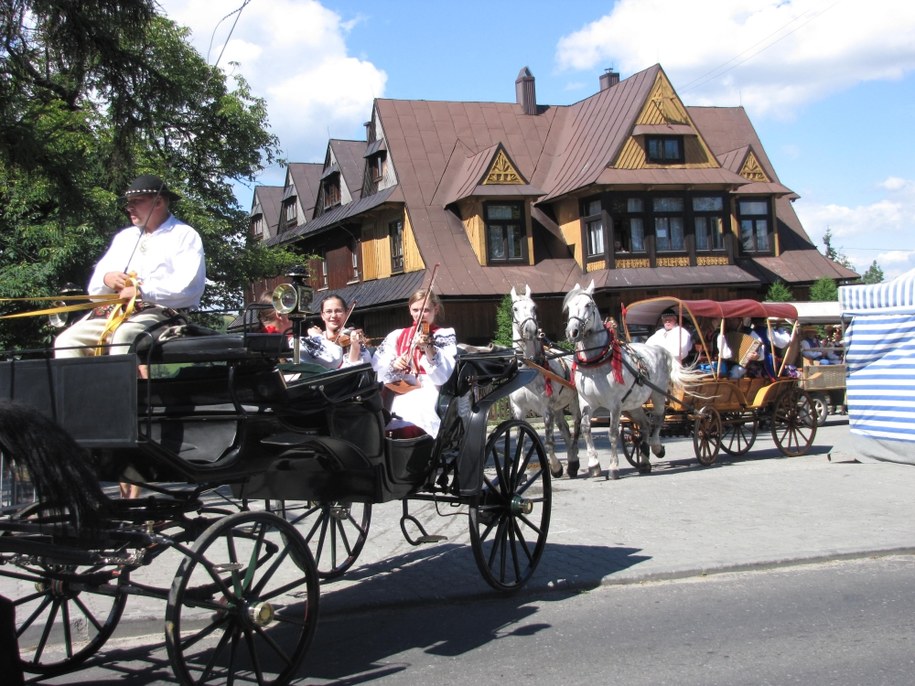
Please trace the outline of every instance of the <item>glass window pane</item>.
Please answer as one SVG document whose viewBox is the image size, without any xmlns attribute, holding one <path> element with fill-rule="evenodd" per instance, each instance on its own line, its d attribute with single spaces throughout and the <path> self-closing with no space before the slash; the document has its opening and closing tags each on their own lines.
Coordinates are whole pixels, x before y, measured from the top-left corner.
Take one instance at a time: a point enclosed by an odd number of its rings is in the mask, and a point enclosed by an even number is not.
<svg viewBox="0 0 915 686">
<path fill-rule="evenodd" d="M 489 233 L 489 250 L 490 258 L 496 260 L 503 260 L 506 258 L 505 249 L 505 244 L 502 232 L 499 227 L 491 227 Z"/>
<path fill-rule="evenodd" d="M 656 212 L 682 212 L 684 205 L 682 198 L 658 198 L 653 201 L 653 207 Z"/>
<path fill-rule="evenodd" d="M 741 200 L 739 202 L 741 215 L 768 215 L 768 203 L 765 201 L 761 201 Z"/>
<path fill-rule="evenodd" d="M 693 210 L 697 212 L 714 212 L 723 210 L 723 199 L 720 197 L 696 197 L 692 199 Z"/>
<path fill-rule="evenodd" d="M 628 198 L 627 201 L 627 211 L 631 213 L 641 212 L 643 208 L 643 203 L 641 198 Z"/>
<path fill-rule="evenodd" d="M 634 218 L 630 220 L 629 232 L 630 234 L 630 247 L 633 252 L 645 252 L 644 241 L 644 232 L 643 223 L 640 218 Z"/>
<path fill-rule="evenodd" d="M 591 216 L 600 214 L 601 210 L 601 204 L 600 200 L 593 200 L 586 203 L 585 216 Z"/>
</svg>

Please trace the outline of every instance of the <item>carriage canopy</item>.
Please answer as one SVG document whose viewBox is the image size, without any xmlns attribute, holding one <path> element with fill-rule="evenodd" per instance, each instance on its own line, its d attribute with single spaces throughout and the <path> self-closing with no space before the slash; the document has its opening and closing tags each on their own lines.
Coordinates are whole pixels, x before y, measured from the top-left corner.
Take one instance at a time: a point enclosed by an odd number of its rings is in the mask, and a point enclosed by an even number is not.
<svg viewBox="0 0 915 686">
<path fill-rule="evenodd" d="M 725 301 L 718 301 L 706 299 L 694 300 L 685 300 L 673 297 L 660 297 L 639 301 L 623 308 L 623 318 L 627 323 L 652 326 L 656 324 L 662 312 L 670 308 L 679 312 L 681 319 L 700 317 L 731 318 L 773 318 L 795 320 L 799 316 L 796 307 L 789 303 L 764 303 L 750 299 L 741 299 Z"/>
</svg>

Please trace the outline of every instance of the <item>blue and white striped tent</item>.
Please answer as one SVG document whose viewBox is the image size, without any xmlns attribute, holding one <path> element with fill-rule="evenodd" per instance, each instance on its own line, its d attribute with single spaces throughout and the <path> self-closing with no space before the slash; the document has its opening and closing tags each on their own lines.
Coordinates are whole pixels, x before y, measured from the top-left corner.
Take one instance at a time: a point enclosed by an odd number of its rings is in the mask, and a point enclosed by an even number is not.
<svg viewBox="0 0 915 686">
<path fill-rule="evenodd" d="M 839 300 L 843 318 L 851 318 L 851 323 L 845 334 L 847 371 L 847 396 L 852 448 L 859 458 L 915 464 L 915 269 L 884 284 L 843 286 L 839 288 Z"/>
</svg>

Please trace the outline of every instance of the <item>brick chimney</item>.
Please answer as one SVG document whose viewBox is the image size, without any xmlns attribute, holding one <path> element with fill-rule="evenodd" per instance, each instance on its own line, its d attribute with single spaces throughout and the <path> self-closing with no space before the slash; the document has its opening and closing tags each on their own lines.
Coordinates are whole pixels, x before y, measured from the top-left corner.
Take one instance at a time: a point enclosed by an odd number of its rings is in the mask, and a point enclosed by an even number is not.
<svg viewBox="0 0 915 686">
<path fill-rule="evenodd" d="M 530 115 L 537 114 L 537 107 L 535 91 L 535 80 L 528 67 L 523 67 L 516 80 L 516 101 L 521 107 L 523 113 Z"/>
<path fill-rule="evenodd" d="M 619 73 L 611 69 L 606 69 L 604 73 L 600 75 L 599 79 L 601 91 L 606 90 L 619 83 L 620 79 Z"/>
</svg>

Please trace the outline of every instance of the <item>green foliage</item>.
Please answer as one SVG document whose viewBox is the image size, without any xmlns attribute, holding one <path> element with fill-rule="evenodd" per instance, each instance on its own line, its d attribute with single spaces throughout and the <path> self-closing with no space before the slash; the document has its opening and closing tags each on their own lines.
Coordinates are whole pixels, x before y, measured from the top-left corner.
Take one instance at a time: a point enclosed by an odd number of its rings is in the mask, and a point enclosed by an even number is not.
<svg viewBox="0 0 915 686">
<path fill-rule="evenodd" d="M 499 304 L 496 315 L 496 329 L 493 334 L 492 344 L 508 347 L 513 347 L 512 322 L 512 300 L 510 294 L 506 294 L 502 299 Z"/>
<path fill-rule="evenodd" d="M 768 289 L 765 300 L 773 302 L 786 302 L 794 300 L 793 294 L 790 288 L 783 282 L 777 279 Z"/>
<path fill-rule="evenodd" d="M 821 277 L 814 282 L 810 289 L 810 300 L 816 302 L 838 301 L 838 287 L 835 281 L 827 277 Z"/>
<path fill-rule="evenodd" d="M 866 284 L 875 284 L 882 283 L 884 279 L 884 274 L 875 259 L 862 277 L 862 282 Z"/>
<path fill-rule="evenodd" d="M 823 237 L 823 241 L 825 246 L 825 256 L 829 259 L 849 269 L 852 269 L 852 263 L 846 256 L 833 247 L 831 230 L 828 226 Z"/>
<path fill-rule="evenodd" d="M 86 285 L 93 266 L 117 229 L 128 224 L 116 201 L 133 176 L 155 172 L 183 196 L 174 213 L 197 229 L 205 245 L 208 281 L 203 307 L 239 307 L 244 286 L 254 279 L 280 274 L 295 259 L 285 251 L 269 250 L 249 239 L 246 213 L 234 198 L 232 182 L 250 182 L 277 157 L 277 139 L 269 132 L 265 101 L 254 97 L 241 77 L 228 81 L 223 72 L 209 65 L 187 42 L 188 32 L 158 14 L 154 0 L 8 0 L 0 6 L 0 180 L 0 297 L 29 297 L 55 294 L 66 281 Z M 50 335 L 37 318 L 0 322 L 0 348 L 43 343 Z M 11 311 L 12 305 L 0 303 L 0 312 Z"/>
</svg>

